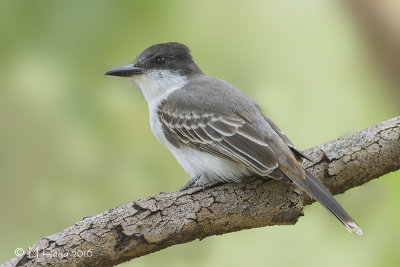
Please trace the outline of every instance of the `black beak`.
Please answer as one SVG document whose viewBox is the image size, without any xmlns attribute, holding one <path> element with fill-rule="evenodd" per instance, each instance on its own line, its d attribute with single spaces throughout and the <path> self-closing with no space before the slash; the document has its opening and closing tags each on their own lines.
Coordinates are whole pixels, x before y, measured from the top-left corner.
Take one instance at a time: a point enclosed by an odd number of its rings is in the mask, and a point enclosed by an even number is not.
<svg viewBox="0 0 400 267">
<path fill-rule="evenodd" d="M 132 75 L 143 74 L 146 72 L 146 69 L 142 68 L 134 67 L 133 64 L 131 65 L 126 65 L 121 67 L 115 68 L 111 70 L 106 72 L 105 75 L 117 76 L 124 77 L 131 77 Z"/>
</svg>

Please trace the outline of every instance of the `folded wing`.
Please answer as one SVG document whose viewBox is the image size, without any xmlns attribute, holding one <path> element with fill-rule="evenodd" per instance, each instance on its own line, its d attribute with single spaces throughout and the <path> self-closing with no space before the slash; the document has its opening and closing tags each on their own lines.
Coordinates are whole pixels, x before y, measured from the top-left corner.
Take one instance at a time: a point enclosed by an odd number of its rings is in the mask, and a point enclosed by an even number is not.
<svg viewBox="0 0 400 267">
<path fill-rule="evenodd" d="M 173 109 L 164 103 L 159 106 L 158 113 L 163 129 L 165 136 L 170 143 L 178 148 L 183 145 L 240 163 L 253 170 L 260 175 L 265 176 L 269 174 L 279 166 L 274 152 L 266 142 L 257 132 L 251 124 L 243 118 L 238 115 L 222 116 L 211 113 L 191 112 L 183 110 Z"/>
</svg>

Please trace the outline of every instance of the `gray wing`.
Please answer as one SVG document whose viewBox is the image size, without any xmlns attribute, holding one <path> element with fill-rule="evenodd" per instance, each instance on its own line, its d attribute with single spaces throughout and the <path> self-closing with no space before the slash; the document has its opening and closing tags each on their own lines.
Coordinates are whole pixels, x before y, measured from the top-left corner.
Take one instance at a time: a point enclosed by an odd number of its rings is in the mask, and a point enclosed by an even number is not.
<svg viewBox="0 0 400 267">
<path fill-rule="evenodd" d="M 170 143 L 178 148 L 183 145 L 240 163 L 253 170 L 257 173 L 264 176 L 275 170 L 278 166 L 278 162 L 275 153 L 257 131 L 247 120 L 236 113 L 229 115 L 220 115 L 210 112 L 206 112 L 198 110 L 194 111 L 188 111 L 188 109 L 180 108 L 165 101 L 158 107 L 158 113 L 163 129 L 165 136 Z"/>
<path fill-rule="evenodd" d="M 264 115 L 262 114 L 264 118 L 269 124 L 274 131 L 279 135 L 299 161 L 303 161 L 303 159 L 308 159 L 306 160 L 312 161 L 307 157 L 302 153 L 302 152 L 298 150 L 290 140 L 280 129 L 274 122 Z"/>
</svg>

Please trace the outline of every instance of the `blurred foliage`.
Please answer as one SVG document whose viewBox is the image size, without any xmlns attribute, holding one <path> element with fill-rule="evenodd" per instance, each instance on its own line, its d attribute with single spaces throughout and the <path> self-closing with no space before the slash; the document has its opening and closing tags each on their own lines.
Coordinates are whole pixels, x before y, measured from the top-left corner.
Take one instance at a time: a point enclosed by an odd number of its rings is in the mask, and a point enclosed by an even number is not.
<svg viewBox="0 0 400 267">
<path fill-rule="evenodd" d="M 30 1 L 2 0 L 0 4 L 0 210 L 0 263 L 14 257 L 15 247 L 26 248 L 45 236 L 58 232 L 83 218 L 149 195 L 176 190 L 182 186 L 188 178 L 176 161 L 163 146 L 156 141 L 149 128 L 147 105 L 129 80 L 102 76 L 109 69 L 132 62 L 135 56 L 148 46 L 159 42 L 176 41 L 188 44 L 196 61 L 205 73 L 218 77 L 236 85 L 263 105 L 266 112 L 285 132 L 301 150 L 351 133 L 398 115 L 399 103 L 390 93 L 392 88 L 351 14 L 341 1 L 302 0 L 298 1 L 80 1 Z M 399 266 L 400 214 L 400 173 L 396 172 L 339 196 L 339 200 L 366 232 L 362 237 L 351 235 L 318 204 L 305 208 L 305 216 L 294 226 L 271 227 L 242 231 L 173 247 L 132 261 L 122 266 L 269 266 Z"/>
</svg>

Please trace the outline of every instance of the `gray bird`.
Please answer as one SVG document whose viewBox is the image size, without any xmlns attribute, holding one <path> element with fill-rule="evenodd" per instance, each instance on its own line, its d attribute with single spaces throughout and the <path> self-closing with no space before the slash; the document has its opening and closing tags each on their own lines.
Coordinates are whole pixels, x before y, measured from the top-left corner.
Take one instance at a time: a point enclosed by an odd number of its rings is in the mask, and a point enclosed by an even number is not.
<svg viewBox="0 0 400 267">
<path fill-rule="evenodd" d="M 182 190 L 196 184 L 202 185 L 214 182 L 240 182 L 242 178 L 254 175 L 271 178 L 287 182 L 293 182 L 320 203 L 340 221 L 349 232 L 361 235 L 362 230 L 334 198 L 325 186 L 310 174 L 301 164 L 305 157 L 273 122 L 261 113 L 261 108 L 254 100 L 232 85 L 222 80 L 205 75 L 195 63 L 187 46 L 179 43 L 172 42 L 153 45 L 142 52 L 132 64 L 110 70 L 105 75 L 131 77 L 147 102 L 149 107 L 151 129 L 158 140 L 168 148 L 191 178 Z"/>
</svg>

